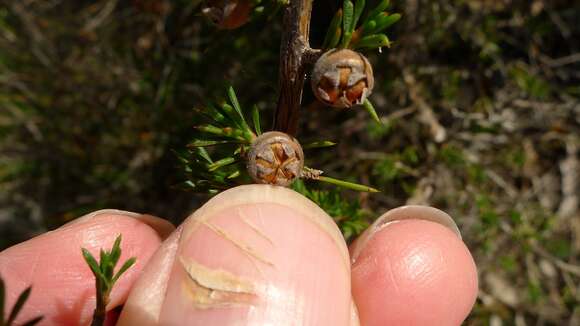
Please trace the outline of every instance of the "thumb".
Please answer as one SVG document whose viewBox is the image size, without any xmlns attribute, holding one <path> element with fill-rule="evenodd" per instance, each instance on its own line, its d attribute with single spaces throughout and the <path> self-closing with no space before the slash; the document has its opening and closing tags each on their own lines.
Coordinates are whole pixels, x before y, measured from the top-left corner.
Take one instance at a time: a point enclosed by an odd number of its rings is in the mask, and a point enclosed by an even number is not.
<svg viewBox="0 0 580 326">
<path fill-rule="evenodd" d="M 349 325 L 351 313 L 350 270 L 347 249 L 340 232 L 330 217 L 311 201 L 291 190 L 265 185 L 250 185 L 235 188 L 222 193 L 212 199 L 185 221 L 155 255 L 132 291 L 119 321 L 119 325 L 279 325 L 283 324 L 304 325 Z"/>
</svg>

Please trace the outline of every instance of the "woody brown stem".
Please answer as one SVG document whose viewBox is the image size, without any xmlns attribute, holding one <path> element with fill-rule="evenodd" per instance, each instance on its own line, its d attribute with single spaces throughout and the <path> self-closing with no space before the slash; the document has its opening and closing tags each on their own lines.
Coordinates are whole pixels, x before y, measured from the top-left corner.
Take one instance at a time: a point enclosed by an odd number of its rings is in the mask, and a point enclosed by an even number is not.
<svg viewBox="0 0 580 326">
<path fill-rule="evenodd" d="M 305 76 L 306 66 L 315 62 L 321 51 L 309 48 L 309 33 L 312 5 L 312 0 L 290 0 L 290 4 L 286 7 L 283 22 L 283 32 L 281 44 L 279 80 L 279 95 L 274 124 L 274 130 L 281 131 L 291 135 L 296 135 L 298 127 L 299 115 Z"/>
</svg>

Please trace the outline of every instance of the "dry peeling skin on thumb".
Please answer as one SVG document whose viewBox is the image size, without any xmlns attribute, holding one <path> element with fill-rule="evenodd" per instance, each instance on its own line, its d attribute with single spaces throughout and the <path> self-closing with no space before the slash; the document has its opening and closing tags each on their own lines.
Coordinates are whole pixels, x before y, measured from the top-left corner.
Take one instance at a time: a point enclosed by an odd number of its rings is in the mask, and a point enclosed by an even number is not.
<svg viewBox="0 0 580 326">
<path fill-rule="evenodd" d="M 327 214 L 311 201 L 289 189 L 266 185 L 247 185 L 228 190 L 216 196 L 192 215 L 184 224 L 160 320 L 161 324 L 195 323 L 213 323 L 228 324 L 232 322 L 254 325 L 274 323 L 291 320 L 307 325 L 347 323 L 351 312 L 350 277 L 350 266 L 347 247 L 337 226 Z M 320 314 L 323 302 L 334 307 L 338 313 Z M 190 310 L 191 314 L 183 316 L 183 310 Z"/>
</svg>

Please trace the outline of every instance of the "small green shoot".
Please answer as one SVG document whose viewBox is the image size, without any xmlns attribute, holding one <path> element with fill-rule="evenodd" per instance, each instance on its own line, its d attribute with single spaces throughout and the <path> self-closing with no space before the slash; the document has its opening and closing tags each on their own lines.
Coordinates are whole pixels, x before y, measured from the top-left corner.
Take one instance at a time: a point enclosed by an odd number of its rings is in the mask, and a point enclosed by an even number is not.
<svg viewBox="0 0 580 326">
<path fill-rule="evenodd" d="M 361 208 L 358 200 L 345 200 L 343 195 L 338 189 L 322 190 L 314 189 L 306 186 L 304 181 L 300 180 L 293 183 L 292 188 L 314 202 L 332 217 L 336 222 L 341 230 L 344 237 L 347 242 L 353 239 L 365 230 L 369 225 L 368 220 L 371 214 Z"/>
<path fill-rule="evenodd" d="M 19 296 L 16 301 L 12 309 L 5 309 L 6 299 L 6 289 L 4 281 L 0 276 L 0 326 L 11 326 L 15 325 L 15 321 L 29 297 L 31 292 L 31 286 L 27 287 Z M 20 324 L 26 326 L 32 326 L 36 324 L 42 320 L 44 316 L 39 316 Z M 6 310 L 9 311 L 7 318 L 4 314 Z"/>
<path fill-rule="evenodd" d="M 104 325 L 106 314 L 106 307 L 109 302 L 109 297 L 113 287 L 123 273 L 127 271 L 136 261 L 135 257 L 126 260 L 116 273 L 114 271 L 121 255 L 121 248 L 120 246 L 122 238 L 120 234 L 116 239 L 110 251 L 100 250 L 100 261 L 98 262 L 90 252 L 84 248 L 81 249 L 84 260 L 90 268 L 95 277 L 96 293 L 96 297 L 97 301 L 93 316 L 93 320 L 90 326 L 99 326 Z"/>
<path fill-rule="evenodd" d="M 391 43 L 384 31 L 401 19 L 401 15 L 397 13 L 390 14 L 385 11 L 389 5 L 389 0 L 382 0 L 376 7 L 369 11 L 365 18 L 361 20 L 362 15 L 366 4 L 365 0 L 358 0 L 354 3 L 350 0 L 345 0 L 342 8 L 338 10 L 330 24 L 323 45 L 323 49 L 330 49 L 338 47 L 342 48 L 361 49 L 369 50 L 386 47 L 390 47 Z"/>
</svg>

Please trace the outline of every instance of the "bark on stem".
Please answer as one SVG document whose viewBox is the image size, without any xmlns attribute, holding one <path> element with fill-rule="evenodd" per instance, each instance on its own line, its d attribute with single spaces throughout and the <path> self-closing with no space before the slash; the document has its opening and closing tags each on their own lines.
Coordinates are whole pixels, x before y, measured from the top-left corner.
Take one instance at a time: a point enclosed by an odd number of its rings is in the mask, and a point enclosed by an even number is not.
<svg viewBox="0 0 580 326">
<path fill-rule="evenodd" d="M 279 90 L 280 91 L 275 115 L 274 130 L 281 131 L 294 136 L 297 132 L 302 94 L 304 83 L 306 66 L 314 61 L 320 54 L 320 50 L 314 50 L 309 47 L 309 33 L 312 5 L 312 0 L 290 0 L 290 4 L 286 7 L 283 22 L 283 31 L 280 53 Z"/>
</svg>

